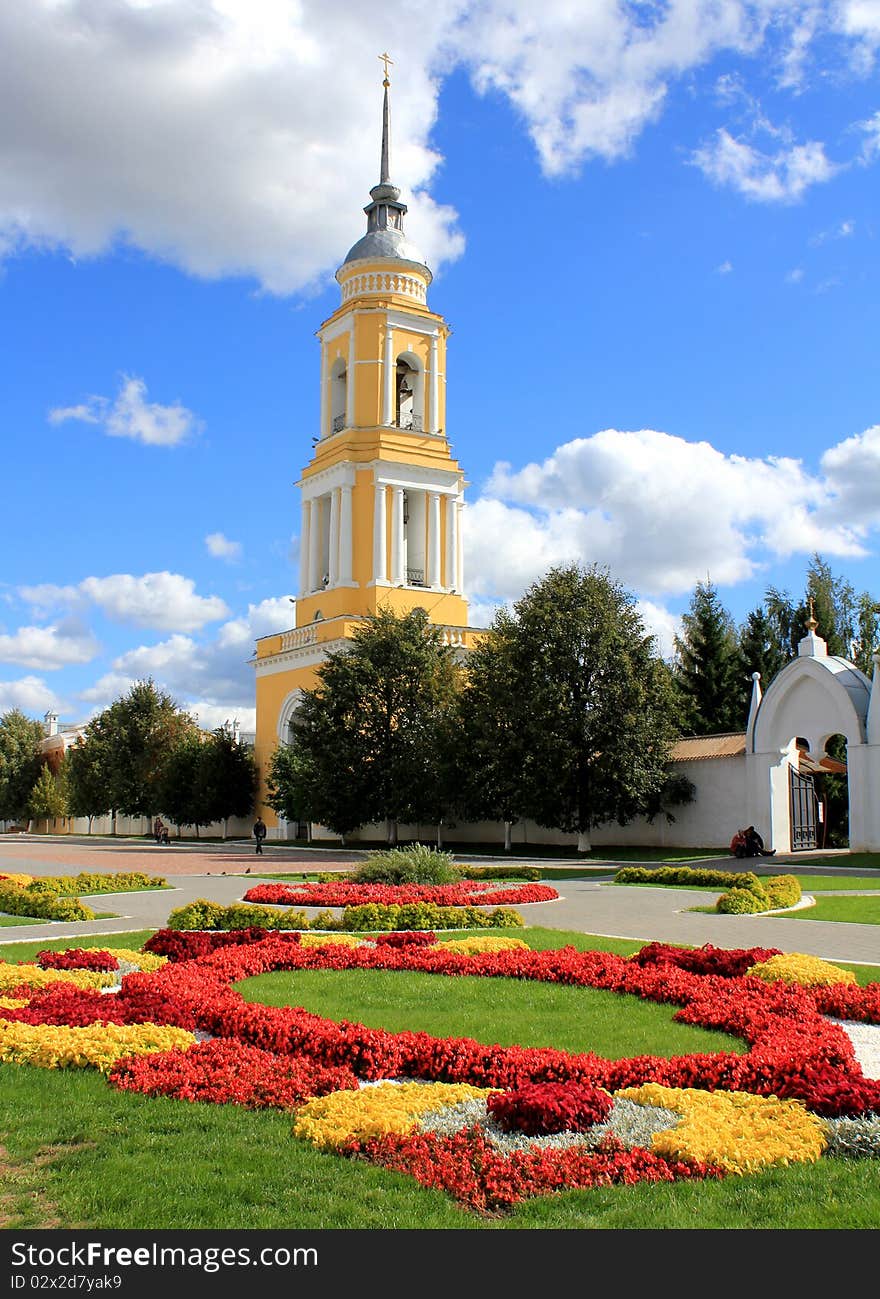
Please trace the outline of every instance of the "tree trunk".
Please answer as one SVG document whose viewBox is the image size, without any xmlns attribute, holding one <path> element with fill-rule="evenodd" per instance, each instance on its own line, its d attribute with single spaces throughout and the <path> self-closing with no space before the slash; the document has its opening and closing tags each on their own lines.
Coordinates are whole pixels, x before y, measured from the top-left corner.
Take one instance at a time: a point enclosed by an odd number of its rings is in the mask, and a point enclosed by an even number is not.
<svg viewBox="0 0 880 1299">
<path fill-rule="evenodd" d="M 580 853 L 587 853 L 591 850 L 591 846 L 589 830 L 579 831 L 577 850 Z"/>
<path fill-rule="evenodd" d="M 224 817 L 223 822 L 223 837 L 224 843 L 228 836 L 228 817 Z"/>
<path fill-rule="evenodd" d="M 436 839 L 438 852 L 443 850 L 443 843 L 442 820 L 439 820 L 437 826 L 437 835 Z"/>
<path fill-rule="evenodd" d="M 312 824 L 310 820 L 307 824 L 307 843 L 310 845 L 312 842 Z"/>
<path fill-rule="evenodd" d="M 88 814 L 88 832 L 89 837 L 92 833 L 93 814 Z"/>
<path fill-rule="evenodd" d="M 504 852 L 512 852 L 512 839 L 511 834 L 512 822 L 506 820 L 504 823 Z"/>
<path fill-rule="evenodd" d="M 115 808 L 111 812 L 111 834 L 115 837 L 117 833 L 117 814 Z"/>
<path fill-rule="evenodd" d="M 396 818 L 386 818 L 386 841 L 389 847 L 396 847 L 398 840 L 398 823 Z"/>
</svg>

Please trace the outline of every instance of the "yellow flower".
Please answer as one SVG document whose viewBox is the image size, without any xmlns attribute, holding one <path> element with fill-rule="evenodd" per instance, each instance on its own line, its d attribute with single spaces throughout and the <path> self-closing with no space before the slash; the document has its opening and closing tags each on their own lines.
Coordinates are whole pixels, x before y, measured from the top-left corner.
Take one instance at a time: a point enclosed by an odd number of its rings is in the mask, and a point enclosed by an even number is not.
<svg viewBox="0 0 880 1299">
<path fill-rule="evenodd" d="M 118 960 L 123 960 L 135 966 L 142 972 L 152 973 L 169 963 L 167 957 L 125 948 L 109 948 L 101 948 Z"/>
<path fill-rule="evenodd" d="M 451 1106 L 463 1100 L 488 1096 L 492 1089 L 483 1089 L 464 1084 L 383 1082 L 357 1091 L 342 1091 L 309 1101 L 298 1109 L 293 1129 L 293 1135 L 306 1139 L 321 1148 L 337 1147 L 354 1138 L 361 1140 L 392 1134 L 405 1135 L 414 1129 L 421 1114 Z"/>
<path fill-rule="evenodd" d="M 349 947 L 358 947 L 363 945 L 363 941 L 353 935 L 344 933 L 334 934 L 302 933 L 301 938 L 301 946 L 315 948 L 334 944 Z"/>
<path fill-rule="evenodd" d="M 97 1024 L 81 1027 L 11 1023 L 0 1020 L 0 1062 L 32 1065 L 45 1068 L 73 1068 L 94 1067 L 105 1073 L 123 1056 L 188 1047 L 196 1041 L 195 1035 L 182 1029 L 148 1023 L 135 1025 Z"/>
<path fill-rule="evenodd" d="M 29 1005 L 29 998 L 20 999 L 22 998 L 0 997 L 0 1010 L 5 1009 L 19 1009 Z"/>
<path fill-rule="evenodd" d="M 447 951 L 463 954 L 471 954 L 521 949 L 530 950 L 527 943 L 521 940 L 505 936 L 489 936 L 473 936 L 457 939 L 449 939 L 440 941 L 436 945 Z"/>
<path fill-rule="evenodd" d="M 682 1115 L 682 1121 L 675 1127 L 652 1135 L 652 1149 L 663 1157 L 713 1163 L 736 1175 L 751 1173 L 768 1166 L 817 1161 L 828 1143 L 822 1120 L 808 1112 L 800 1101 L 757 1096 L 743 1092 L 707 1092 L 694 1089 L 677 1089 L 649 1083 L 639 1087 L 625 1089 L 615 1094 L 639 1103 L 674 1110 Z"/>
<path fill-rule="evenodd" d="M 33 882 L 33 877 L 27 874 L 21 873 L 0 873 L 0 885 L 10 884 L 22 887 L 25 887 Z"/>
<path fill-rule="evenodd" d="M 840 983 L 854 984 L 857 982 L 855 974 L 811 955 L 800 953 L 791 953 L 770 957 L 767 961 L 755 964 L 746 971 L 747 974 L 755 976 L 769 982 L 776 981 L 807 986 L 828 986 Z"/>
<path fill-rule="evenodd" d="M 26 986 L 35 990 L 42 988 L 53 982 L 67 982 L 84 989 L 97 989 L 111 986 L 116 982 L 113 974 L 94 971 L 49 969 L 45 970 L 33 964 L 15 964 L 0 961 L 0 994 L 21 986 Z"/>
</svg>

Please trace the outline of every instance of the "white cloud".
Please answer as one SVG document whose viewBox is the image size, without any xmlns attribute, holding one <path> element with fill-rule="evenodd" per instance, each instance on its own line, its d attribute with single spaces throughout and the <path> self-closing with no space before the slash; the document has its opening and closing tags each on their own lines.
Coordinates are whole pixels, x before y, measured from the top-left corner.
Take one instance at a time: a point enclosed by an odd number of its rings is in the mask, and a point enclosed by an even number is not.
<svg viewBox="0 0 880 1299">
<path fill-rule="evenodd" d="M 637 600 L 637 608 L 648 632 L 655 636 L 661 656 L 665 659 L 671 658 L 675 651 L 675 638 L 681 634 L 682 628 L 681 616 L 672 613 L 664 607 L 648 600 Z"/>
<path fill-rule="evenodd" d="M 801 267 L 795 267 L 786 274 L 785 279 L 787 283 L 798 284 L 804 279 L 804 269 Z"/>
<path fill-rule="evenodd" d="M 769 555 L 781 557 L 818 551 L 829 556 L 863 556 L 867 530 L 877 523 L 870 502 L 880 498 L 877 465 L 877 436 L 873 429 L 830 450 L 822 460 L 822 474 L 810 474 L 799 460 L 769 456 L 763 459 L 723 454 L 706 441 L 696 443 L 653 430 L 628 432 L 610 429 L 562 445 L 541 464 L 533 463 L 516 470 L 506 463 L 497 464 L 482 496 L 468 508 L 466 528 L 469 586 L 478 600 L 514 598 L 555 564 L 575 561 L 605 565 L 629 587 L 649 595 L 681 594 L 709 572 L 718 585 L 736 584 L 757 574 Z"/>
<path fill-rule="evenodd" d="M 874 162 L 880 155 L 880 110 L 870 118 L 858 124 L 866 137 L 863 142 L 860 160 L 864 165 Z"/>
<path fill-rule="evenodd" d="M 50 710 L 59 708 L 60 704 L 59 698 L 42 678 L 30 675 L 14 681 L 0 682 L 0 714 L 17 708 L 28 715 L 41 715 Z"/>
<path fill-rule="evenodd" d="M 99 649 L 98 643 L 90 633 L 75 623 L 61 625 L 23 626 L 12 634 L 0 634 L 0 661 L 17 664 L 42 670 L 52 670 L 75 664 L 87 663 L 95 657 Z"/>
<path fill-rule="evenodd" d="M 253 710 L 254 683 L 253 670 L 250 664 L 258 637 L 290 628 L 295 621 L 294 608 L 287 597 L 268 598 L 248 608 L 247 614 L 222 624 L 212 639 L 197 641 L 191 636 L 176 634 L 157 644 L 140 646 L 121 654 L 112 663 L 111 670 L 79 697 L 102 708 L 137 681 L 151 676 L 159 686 L 167 690 L 189 711 L 198 711 L 202 724 L 211 728 L 237 715 L 246 731 L 244 720 Z M 219 721 L 205 721 L 209 718 L 221 717 Z"/>
<path fill-rule="evenodd" d="M 716 267 L 716 272 L 721 275 L 725 275 L 730 274 L 733 270 L 733 264 L 728 260 L 726 260 Z"/>
<path fill-rule="evenodd" d="M 819 232 L 810 238 L 809 242 L 811 246 L 817 247 L 827 242 L 850 237 L 855 233 L 855 221 L 848 219 L 840 222 L 836 225 L 826 230 Z"/>
<path fill-rule="evenodd" d="M 48 584 L 21 587 L 18 594 L 36 608 L 83 607 L 90 604 L 99 607 L 105 615 L 113 620 L 161 630 L 191 632 L 230 613 L 228 607 L 220 597 L 197 595 L 193 579 L 165 571 L 141 575 L 117 574 L 105 577 L 90 576 L 75 586 L 59 586 Z"/>
<path fill-rule="evenodd" d="M 208 551 L 213 557 L 222 559 L 231 562 L 237 561 L 242 556 L 242 543 L 228 539 L 221 531 L 205 536 L 205 544 Z"/>
<path fill-rule="evenodd" d="M 215 730 L 228 724 L 230 728 L 235 720 L 239 720 L 241 732 L 245 734 L 254 733 L 256 729 L 256 710 L 255 706 L 235 708 L 231 708 L 227 705 L 219 705 L 201 700 L 197 700 L 187 705 L 187 711 L 196 718 L 200 727 L 204 730 Z"/>
<path fill-rule="evenodd" d="M 397 32 L 401 50 L 395 65 L 392 172 L 411 204 L 410 231 L 434 268 L 463 249 L 454 209 L 436 204 L 429 191 L 442 159 L 430 142 L 443 77 L 464 67 L 477 89 L 505 96 L 526 126 L 546 175 L 571 173 L 589 159 L 624 157 L 663 109 L 671 87 L 697 88 L 695 75 L 719 56 L 759 59 L 794 87 L 817 40 L 831 38 L 864 64 L 877 46 L 877 0 L 670 0 L 663 4 L 557 0 L 385 0 L 379 8 L 351 0 L 259 0 L 177 0 L 174 4 L 126 0 L 32 0 L 0 7 L 0 251 L 61 247 L 81 259 L 127 243 L 199 277 L 252 276 L 271 293 L 295 292 L 322 282 L 363 230 L 361 209 L 378 170 L 379 66 L 372 54 Z M 817 178 L 821 156 L 806 152 L 773 164 L 786 193 Z M 735 69 L 723 73 L 732 86 L 738 75 Z"/>
<path fill-rule="evenodd" d="M 147 401 L 146 383 L 141 378 L 123 375 L 118 393 L 113 402 L 101 396 L 92 396 L 84 403 L 67 407 L 56 407 L 49 410 L 48 417 L 50 423 L 57 424 L 73 420 L 102 426 L 109 436 L 124 437 L 152 446 L 176 446 L 191 437 L 202 426 L 196 416 L 179 402 L 163 405 Z"/>
<path fill-rule="evenodd" d="M 748 198 L 761 202 L 796 202 L 811 185 L 829 181 L 839 169 L 826 157 L 823 144 L 817 140 L 798 145 L 788 144 L 772 155 L 762 152 L 744 140 L 734 138 L 725 128 L 718 128 L 713 139 L 696 150 L 691 159 L 709 179 L 719 185 L 730 186 Z"/>
</svg>

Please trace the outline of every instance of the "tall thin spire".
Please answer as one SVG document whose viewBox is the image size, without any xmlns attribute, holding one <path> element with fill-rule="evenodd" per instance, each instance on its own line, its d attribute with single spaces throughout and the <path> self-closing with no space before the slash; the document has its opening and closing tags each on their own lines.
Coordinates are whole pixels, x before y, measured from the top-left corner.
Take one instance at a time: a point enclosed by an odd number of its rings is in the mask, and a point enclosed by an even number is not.
<svg viewBox="0 0 880 1299">
<path fill-rule="evenodd" d="M 394 65 L 388 53 L 377 56 L 384 64 L 384 72 L 383 85 L 384 89 L 382 137 L 380 172 L 380 184 L 390 184 L 390 99 L 389 95 L 390 81 L 388 70 L 389 64 Z"/>
</svg>

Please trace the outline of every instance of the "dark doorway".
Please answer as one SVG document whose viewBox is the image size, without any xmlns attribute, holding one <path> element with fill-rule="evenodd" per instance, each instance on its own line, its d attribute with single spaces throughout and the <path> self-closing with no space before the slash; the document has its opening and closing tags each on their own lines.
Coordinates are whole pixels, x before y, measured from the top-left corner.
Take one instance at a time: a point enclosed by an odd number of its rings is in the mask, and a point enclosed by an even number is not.
<svg viewBox="0 0 880 1299">
<path fill-rule="evenodd" d="M 808 774 L 799 773 L 794 767 L 790 767 L 790 798 L 791 844 L 792 851 L 804 850 L 818 847 L 818 824 L 817 799 L 813 777 Z"/>
</svg>

